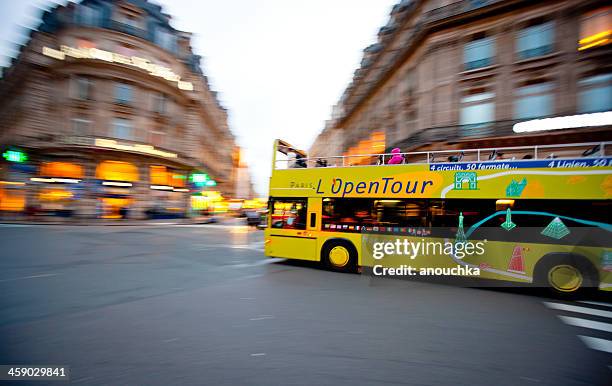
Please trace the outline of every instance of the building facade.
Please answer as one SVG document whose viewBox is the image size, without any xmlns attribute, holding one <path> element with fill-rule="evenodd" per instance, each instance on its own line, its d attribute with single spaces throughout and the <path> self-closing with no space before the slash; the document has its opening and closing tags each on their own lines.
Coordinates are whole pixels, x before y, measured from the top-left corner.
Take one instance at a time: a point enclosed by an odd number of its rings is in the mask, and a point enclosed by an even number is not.
<svg viewBox="0 0 612 386">
<path fill-rule="evenodd" d="M 515 134 L 512 129 L 516 122 L 542 117 L 563 116 L 612 110 L 612 43 L 612 9 L 607 2 L 583 0 L 548 1 L 496 0 L 403 0 L 393 7 L 388 23 L 379 30 L 377 42 L 365 49 L 361 64 L 338 104 L 341 114 L 331 119 L 310 150 L 311 155 L 348 155 L 381 153 L 380 149 L 399 147 L 404 151 L 525 145 L 610 140 L 610 126 L 577 130 L 558 130 L 549 133 Z"/>
<path fill-rule="evenodd" d="M 0 84 L 0 144 L 4 153 L 27 154 L 27 162 L 16 163 L 4 158 L 0 169 L 5 211 L 32 206 L 57 212 L 116 217 L 128 211 L 133 219 L 155 214 L 186 215 L 203 190 L 215 190 L 228 197 L 235 194 L 235 140 L 229 128 L 227 111 L 220 104 L 201 68 L 200 57 L 191 50 L 191 34 L 174 29 L 170 24 L 170 16 L 162 12 L 161 7 L 143 0 L 85 0 L 45 12 L 39 28 L 31 32 L 30 39 L 3 74 Z"/>
</svg>

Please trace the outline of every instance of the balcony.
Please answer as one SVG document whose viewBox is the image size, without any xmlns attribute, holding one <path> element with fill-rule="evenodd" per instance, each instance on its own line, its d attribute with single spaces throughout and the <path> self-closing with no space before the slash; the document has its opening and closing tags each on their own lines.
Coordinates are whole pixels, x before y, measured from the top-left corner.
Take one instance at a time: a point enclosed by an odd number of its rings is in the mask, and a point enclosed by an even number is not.
<svg viewBox="0 0 612 386">
<path fill-rule="evenodd" d="M 452 3 L 445 6 L 434 9 L 425 14 L 424 18 L 427 23 L 435 22 L 478 9 L 483 7 L 502 2 L 502 0 L 464 0 Z"/>
<path fill-rule="evenodd" d="M 123 23 L 113 20 L 108 20 L 106 28 L 121 32 L 138 37 L 144 39 L 148 39 L 147 31 L 129 24 Z"/>
</svg>

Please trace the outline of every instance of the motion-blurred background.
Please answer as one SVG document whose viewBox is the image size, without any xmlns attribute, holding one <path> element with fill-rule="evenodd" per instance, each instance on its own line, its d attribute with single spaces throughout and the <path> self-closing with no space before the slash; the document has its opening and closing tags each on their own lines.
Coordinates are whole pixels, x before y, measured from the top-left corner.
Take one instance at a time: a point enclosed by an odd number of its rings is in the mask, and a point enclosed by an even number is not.
<svg viewBox="0 0 612 386">
<path fill-rule="evenodd" d="M 610 65 L 611 7 L 604 1 L 435 0 L 423 1 L 402 0 L 389 8 L 393 2 L 313 2 L 308 5 L 266 1 L 259 4 L 235 2 L 230 6 L 207 3 L 173 2 L 163 6 L 144 0 L 122 1 L 88 0 L 59 4 L 32 1 L 28 6 L 3 4 L 3 29 L 26 31 L 20 42 L 3 42 L 5 66 L 0 84 L 0 214 L 11 219 L 50 217 L 77 218 L 113 218 L 190 217 L 242 205 L 242 201 L 261 198 L 246 205 L 262 207 L 267 191 L 271 142 L 276 137 L 284 137 L 304 149 L 311 142 L 309 157 L 382 153 L 398 146 L 404 151 L 482 148 L 610 140 L 610 125 L 524 133 L 513 133 L 513 124 L 529 119 L 610 111 L 612 107 L 612 71 Z M 210 64 L 231 108 L 224 107 L 205 70 L 198 46 L 210 47 Z M 375 42 L 360 51 L 378 26 Z M 329 119 L 323 123 L 335 97 L 336 101 Z M 176 23 L 200 35 L 178 30 Z M 361 60 L 351 79 L 349 71 Z M 17 26 L 28 21 L 31 30 Z"/>
</svg>

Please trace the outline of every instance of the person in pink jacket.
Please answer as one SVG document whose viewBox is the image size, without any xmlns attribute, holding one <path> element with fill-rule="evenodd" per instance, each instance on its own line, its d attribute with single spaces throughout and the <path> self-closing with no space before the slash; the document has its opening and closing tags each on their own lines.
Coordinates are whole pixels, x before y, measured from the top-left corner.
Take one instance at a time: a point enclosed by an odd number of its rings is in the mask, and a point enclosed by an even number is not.
<svg viewBox="0 0 612 386">
<path fill-rule="evenodd" d="M 393 155 L 389 161 L 388 164 L 400 164 L 404 163 L 404 157 L 399 153 L 401 153 L 401 149 L 399 148 L 393 148 L 391 152 Z"/>
</svg>

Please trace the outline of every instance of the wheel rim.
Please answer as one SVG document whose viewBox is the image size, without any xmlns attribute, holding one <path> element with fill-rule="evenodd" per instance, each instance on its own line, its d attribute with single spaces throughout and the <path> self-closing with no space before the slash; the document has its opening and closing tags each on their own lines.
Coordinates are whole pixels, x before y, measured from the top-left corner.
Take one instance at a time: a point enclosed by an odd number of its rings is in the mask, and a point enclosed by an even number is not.
<svg viewBox="0 0 612 386">
<path fill-rule="evenodd" d="M 341 246 L 333 247 L 329 253 L 329 260 L 331 264 L 337 267 L 343 267 L 347 265 L 349 261 L 350 257 L 349 251 L 345 247 Z"/>
<path fill-rule="evenodd" d="M 567 292 L 576 291 L 582 285 L 583 277 L 580 271 L 576 268 L 570 265 L 557 265 L 550 269 L 548 276 L 549 282 L 552 287 L 558 291 Z"/>
</svg>

